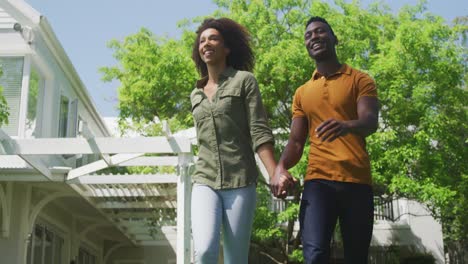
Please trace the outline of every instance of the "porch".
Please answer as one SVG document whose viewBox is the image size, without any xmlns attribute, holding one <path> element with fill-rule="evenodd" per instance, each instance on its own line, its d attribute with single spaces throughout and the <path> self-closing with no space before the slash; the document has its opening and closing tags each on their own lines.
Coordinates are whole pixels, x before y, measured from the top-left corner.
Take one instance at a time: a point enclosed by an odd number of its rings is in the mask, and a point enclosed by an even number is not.
<svg viewBox="0 0 468 264">
<path fill-rule="evenodd" d="M 46 259 L 50 258 L 59 263 L 118 263 L 110 260 L 123 248 L 154 248 L 161 247 L 172 248 L 176 257 L 166 263 L 190 263 L 191 256 L 190 233 L 190 168 L 193 163 L 192 146 L 189 138 L 173 136 L 166 125 L 165 136 L 158 137 L 118 138 L 96 138 L 92 137 L 19 139 L 8 136 L 4 131 L 0 130 L 0 193 L 2 237 L 5 241 L 11 241 L 12 246 L 18 245 L 22 248 L 9 254 L 21 254 L 9 263 L 48 263 Z M 52 212 L 47 215 L 55 215 L 50 204 L 80 213 L 78 228 L 73 232 L 71 241 L 63 241 L 60 254 L 43 246 L 41 251 L 35 248 L 61 238 L 40 223 L 47 210 Z M 95 231 L 104 237 L 101 256 L 84 257 L 79 241 Z M 119 168 L 147 167 L 148 172 L 118 173 Z M 19 219 L 17 210 L 20 200 L 24 200 L 22 211 L 26 218 Z M 43 261 L 35 262 L 39 258 Z"/>
</svg>

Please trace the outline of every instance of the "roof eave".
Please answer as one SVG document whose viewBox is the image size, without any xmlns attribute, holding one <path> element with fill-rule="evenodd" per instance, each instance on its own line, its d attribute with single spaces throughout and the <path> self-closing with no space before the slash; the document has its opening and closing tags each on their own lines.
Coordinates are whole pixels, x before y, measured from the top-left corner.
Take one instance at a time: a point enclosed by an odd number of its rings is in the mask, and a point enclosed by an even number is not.
<svg viewBox="0 0 468 264">
<path fill-rule="evenodd" d="M 102 117 L 98 112 L 95 104 L 92 100 L 90 95 L 71 62 L 65 51 L 61 45 L 47 20 L 44 16 L 41 16 L 39 28 L 43 34 L 44 39 L 54 55 L 57 61 L 64 71 L 65 73 L 72 83 L 72 88 L 77 94 L 83 104 L 88 111 L 95 120 L 97 124 L 104 136 L 111 136 L 110 130 L 107 127 Z"/>
<path fill-rule="evenodd" d="M 46 18 L 43 16 L 36 10 L 23 0 L 0 0 L 0 4 L 4 10 L 14 17 L 23 26 L 28 26 L 32 28 L 38 28 L 41 35 L 49 48 L 55 59 L 71 82 L 72 88 L 76 93 L 78 97 L 95 121 L 103 136 L 111 136 L 110 130 L 107 127 L 101 115 L 97 112 L 97 108 L 85 86 L 79 76 L 65 51 L 56 36 Z"/>
</svg>

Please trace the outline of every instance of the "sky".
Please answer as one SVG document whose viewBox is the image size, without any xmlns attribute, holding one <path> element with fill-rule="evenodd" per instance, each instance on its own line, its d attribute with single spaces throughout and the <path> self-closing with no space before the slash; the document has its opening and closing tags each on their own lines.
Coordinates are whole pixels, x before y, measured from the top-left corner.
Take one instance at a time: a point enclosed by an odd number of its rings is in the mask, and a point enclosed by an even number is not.
<svg viewBox="0 0 468 264">
<path fill-rule="evenodd" d="M 25 0 L 31 6 L 47 18 L 56 35 L 90 94 L 101 116 L 117 116 L 117 92 L 118 82 L 105 83 L 101 81 L 101 75 L 98 71 L 99 67 L 116 65 L 116 61 L 112 56 L 112 50 L 105 45 L 112 39 L 122 40 L 126 36 L 138 32 L 141 27 L 146 27 L 157 35 L 165 35 L 176 38 L 180 36 L 181 32 L 177 27 L 177 22 L 183 19 L 212 14 L 218 7 L 209 0 L 81 0 L 77 1 L 57 0 Z M 447 22 L 451 22 L 455 17 L 468 15 L 468 0 L 428 0 L 428 11 L 444 17 Z M 385 0 L 395 13 L 405 4 L 415 5 L 418 0 Z M 362 6 L 365 7 L 373 1 L 369 0 L 361 0 Z"/>
</svg>

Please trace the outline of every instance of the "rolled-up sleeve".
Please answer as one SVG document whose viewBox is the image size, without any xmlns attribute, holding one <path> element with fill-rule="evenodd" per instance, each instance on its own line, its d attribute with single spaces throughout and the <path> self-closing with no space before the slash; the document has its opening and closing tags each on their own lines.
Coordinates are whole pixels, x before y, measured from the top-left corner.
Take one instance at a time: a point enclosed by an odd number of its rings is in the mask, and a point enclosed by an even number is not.
<svg viewBox="0 0 468 264">
<path fill-rule="evenodd" d="M 253 75 L 249 73 L 246 77 L 244 82 L 245 102 L 246 111 L 247 115 L 247 119 L 249 126 L 252 142 L 253 150 L 256 151 L 258 147 L 265 143 L 269 143 L 274 144 L 274 139 L 272 131 L 269 125 L 265 109 L 263 105 L 260 92 L 257 81 Z"/>
</svg>

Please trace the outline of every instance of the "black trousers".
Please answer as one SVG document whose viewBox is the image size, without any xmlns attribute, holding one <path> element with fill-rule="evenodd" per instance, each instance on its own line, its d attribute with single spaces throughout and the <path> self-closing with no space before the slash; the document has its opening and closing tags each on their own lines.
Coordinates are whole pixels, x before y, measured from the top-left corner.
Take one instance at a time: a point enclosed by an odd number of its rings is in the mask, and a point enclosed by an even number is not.
<svg viewBox="0 0 468 264">
<path fill-rule="evenodd" d="M 366 264 L 367 262 L 369 245 L 372 237 L 373 223 L 373 194 L 372 187 L 368 185 L 362 184 L 338 182 L 325 180 L 310 180 L 305 182 L 300 209 L 300 214 L 299 218 L 302 237 L 303 252 L 306 264 L 328 264 L 330 255 L 330 244 L 331 240 L 337 220 L 340 220 L 340 225 L 344 248 L 345 264 Z"/>
</svg>

